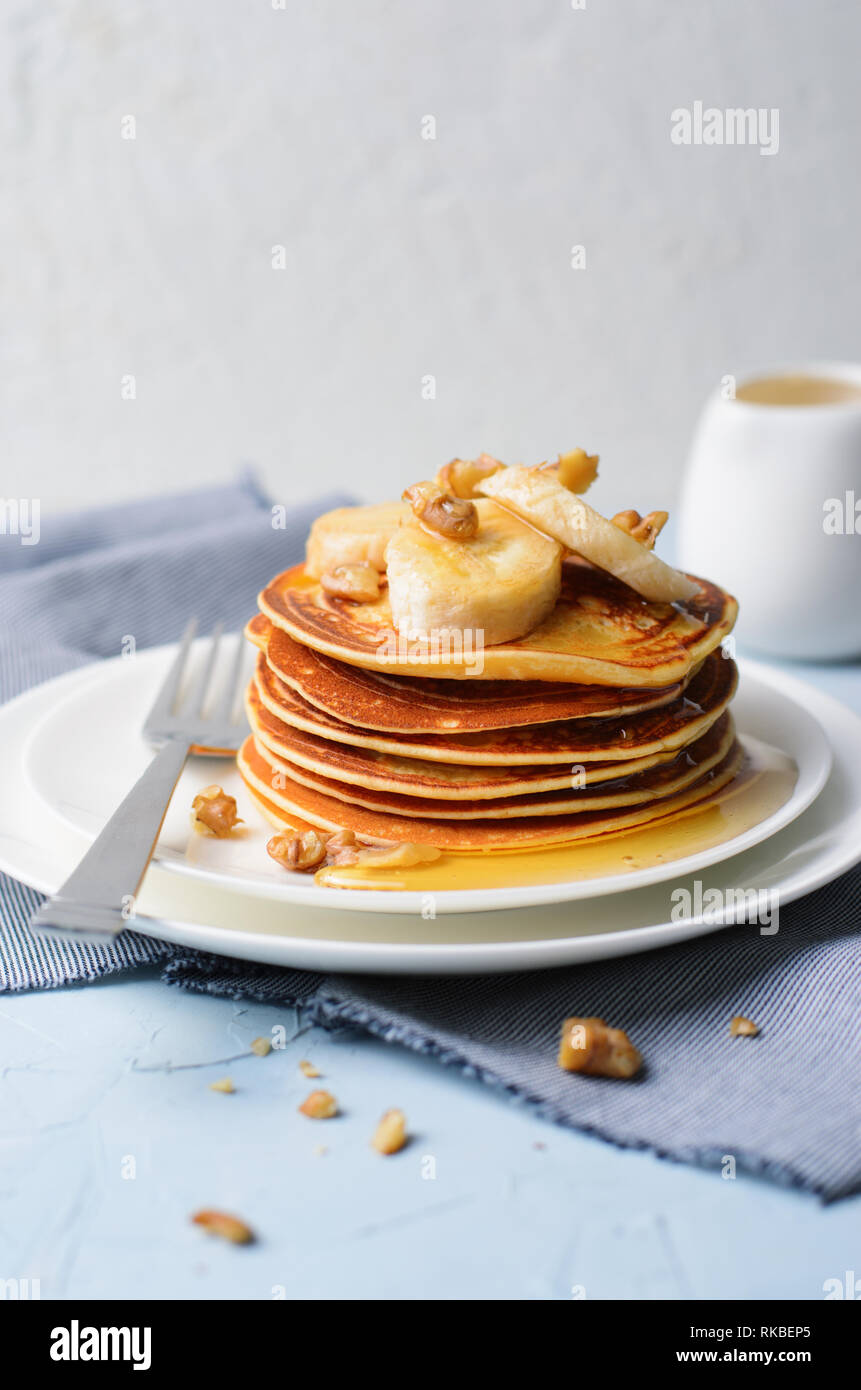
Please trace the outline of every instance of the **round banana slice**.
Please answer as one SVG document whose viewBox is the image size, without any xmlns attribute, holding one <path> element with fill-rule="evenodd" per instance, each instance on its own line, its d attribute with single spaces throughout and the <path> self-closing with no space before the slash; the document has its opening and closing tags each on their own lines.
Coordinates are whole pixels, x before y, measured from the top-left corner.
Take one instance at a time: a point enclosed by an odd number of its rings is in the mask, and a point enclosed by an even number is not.
<svg viewBox="0 0 861 1390">
<path fill-rule="evenodd" d="M 524 524 L 489 500 L 476 501 L 480 527 L 474 539 L 454 540 L 429 532 L 414 518 L 400 527 L 389 541 L 385 554 L 392 621 L 399 634 L 408 640 L 434 643 L 435 635 L 453 631 L 471 634 L 476 647 L 496 645 L 521 638 L 540 624 L 554 608 L 560 593 L 562 545 Z"/>
<path fill-rule="evenodd" d="M 398 501 L 369 506 L 346 507 L 333 510 L 316 519 L 312 525 L 306 548 L 306 573 L 317 579 L 343 565 L 368 563 L 381 572 L 385 569 L 384 557 L 386 546 L 403 521 L 412 515 L 410 504 Z"/>
</svg>

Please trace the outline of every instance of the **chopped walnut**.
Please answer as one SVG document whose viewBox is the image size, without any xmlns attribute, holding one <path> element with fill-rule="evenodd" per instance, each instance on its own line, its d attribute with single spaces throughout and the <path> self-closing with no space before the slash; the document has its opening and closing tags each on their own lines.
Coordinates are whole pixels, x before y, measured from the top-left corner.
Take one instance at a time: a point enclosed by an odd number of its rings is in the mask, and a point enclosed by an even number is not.
<svg viewBox="0 0 861 1390">
<path fill-rule="evenodd" d="M 372 602 L 379 598 L 380 594 L 381 575 L 375 567 L 367 563 L 355 563 L 336 566 L 332 571 L 322 575 L 320 581 L 321 586 L 330 596 L 357 602 Z"/>
<path fill-rule="evenodd" d="M 571 1017 L 564 1020 L 557 1065 L 568 1071 L 610 1077 L 629 1078 L 637 1072 L 642 1062 L 641 1054 L 632 1044 L 624 1031 L 608 1027 L 599 1017 Z"/>
<path fill-rule="evenodd" d="M 380 1153 L 384 1155 L 390 1155 L 396 1153 L 404 1147 L 407 1141 L 406 1118 L 403 1111 L 399 1109 L 390 1109 L 383 1114 L 371 1142 L 373 1147 Z"/>
<path fill-rule="evenodd" d="M 417 864 L 433 862 L 441 857 L 441 851 L 435 847 L 404 843 L 380 846 L 359 846 L 354 849 L 344 850 L 316 872 L 315 881 L 324 886 L 331 876 L 331 869 L 343 866 L 365 868 L 407 868 Z"/>
<path fill-rule="evenodd" d="M 338 1112 L 338 1108 L 336 1100 L 332 1094 L 324 1090 L 318 1090 L 312 1092 L 298 1108 L 300 1112 L 312 1119 L 327 1119 L 336 1116 Z"/>
<path fill-rule="evenodd" d="M 313 1063 L 306 1059 L 299 1061 L 299 1069 L 306 1078 L 311 1079 L 318 1078 L 322 1075 L 319 1070 Z"/>
<path fill-rule="evenodd" d="M 564 454 L 560 454 L 557 460 L 541 465 L 542 471 L 555 471 L 559 482 L 567 489 L 577 494 L 586 492 L 598 474 L 599 455 L 589 456 L 585 450 L 579 448 Z"/>
<path fill-rule="evenodd" d="M 192 801 L 191 824 L 195 832 L 221 838 L 227 838 L 236 826 L 243 822 L 237 815 L 237 803 L 234 797 L 225 793 L 221 787 L 213 784 L 203 789 Z"/>
<path fill-rule="evenodd" d="M 349 864 L 355 862 L 359 847 L 359 843 L 354 832 L 348 829 L 341 829 L 328 837 L 326 844 L 327 862 L 339 864 Z"/>
<path fill-rule="evenodd" d="M 759 1035 L 760 1029 L 753 1021 L 743 1016 L 737 1015 L 731 1020 L 730 1029 L 731 1036 L 736 1037 L 742 1036 L 751 1037 L 755 1037 Z"/>
<path fill-rule="evenodd" d="M 200 1225 L 210 1234 L 224 1239 L 235 1244 L 248 1244 L 254 1242 L 255 1238 L 254 1234 L 249 1226 L 238 1218 L 229 1214 L 209 1209 L 205 1209 L 195 1213 L 191 1219 L 193 1223 Z"/>
<path fill-rule="evenodd" d="M 262 1057 L 268 1055 L 272 1049 L 271 1041 L 267 1038 L 263 1037 L 258 1037 L 251 1042 L 251 1051 L 256 1055 Z"/>
<path fill-rule="evenodd" d="M 231 1094 L 235 1092 L 235 1086 L 231 1078 L 225 1077 L 210 1083 L 209 1089 L 220 1093 Z"/>
<path fill-rule="evenodd" d="M 643 517 L 634 509 L 618 512 L 611 520 L 614 525 L 631 535 L 635 539 L 642 543 L 648 549 L 653 549 L 657 538 L 668 519 L 668 513 L 664 511 L 652 511 Z"/>
<path fill-rule="evenodd" d="M 476 460 L 455 459 L 441 468 L 436 475 L 435 482 L 442 491 L 458 499 L 467 500 L 475 499 L 478 495 L 477 484 L 506 466 L 488 454 L 483 453 Z"/>
<path fill-rule="evenodd" d="M 454 497 L 432 482 L 422 482 L 405 489 L 402 499 L 409 501 L 416 516 L 427 529 L 448 539 L 463 541 L 472 539 L 477 535 L 479 527 L 478 511 L 472 501 Z"/>
<path fill-rule="evenodd" d="M 302 833 L 287 831 L 279 832 L 267 842 L 267 852 L 275 860 L 287 869 L 302 872 L 312 871 L 322 863 L 326 856 L 326 841 L 315 829 Z"/>
</svg>

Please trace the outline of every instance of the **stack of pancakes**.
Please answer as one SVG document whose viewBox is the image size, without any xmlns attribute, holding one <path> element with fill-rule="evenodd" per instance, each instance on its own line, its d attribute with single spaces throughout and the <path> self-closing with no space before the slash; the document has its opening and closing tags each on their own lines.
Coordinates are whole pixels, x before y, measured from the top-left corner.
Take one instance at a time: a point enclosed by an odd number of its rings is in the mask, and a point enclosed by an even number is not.
<svg viewBox="0 0 861 1390">
<path fill-rule="evenodd" d="M 397 643 L 386 595 L 365 604 L 332 597 L 300 565 L 275 578 L 259 597 L 260 612 L 245 630 L 259 652 L 246 703 L 251 732 L 237 758 L 244 782 L 269 818 L 281 827 L 351 830 L 370 845 L 405 842 L 452 851 L 492 851 L 566 844 L 676 815 L 722 789 L 737 774 L 743 759 L 728 707 L 737 686 L 736 667 L 719 646 L 735 621 L 736 603 L 722 589 L 698 579 L 696 596 L 682 604 L 650 603 L 620 581 L 574 557 L 564 561 L 561 596 L 550 618 L 518 642 L 488 648 L 478 655 Z"/>
</svg>

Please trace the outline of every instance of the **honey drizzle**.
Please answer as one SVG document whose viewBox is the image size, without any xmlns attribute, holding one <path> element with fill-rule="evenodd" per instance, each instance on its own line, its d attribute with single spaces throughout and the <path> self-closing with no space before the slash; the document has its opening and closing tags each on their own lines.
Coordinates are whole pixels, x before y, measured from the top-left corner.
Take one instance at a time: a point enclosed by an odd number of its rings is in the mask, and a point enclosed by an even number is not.
<svg viewBox="0 0 861 1390">
<path fill-rule="evenodd" d="M 673 862 L 729 842 L 772 815 L 789 800 L 797 780 L 797 765 L 786 755 L 760 741 L 745 738 L 745 762 L 734 780 L 702 801 L 662 819 L 626 831 L 610 833 L 570 845 L 509 851 L 445 851 L 437 861 L 404 869 L 329 866 L 319 871 L 315 880 L 323 886 L 357 890 L 413 891 L 423 893 L 529 886 L 623 874 Z"/>
</svg>

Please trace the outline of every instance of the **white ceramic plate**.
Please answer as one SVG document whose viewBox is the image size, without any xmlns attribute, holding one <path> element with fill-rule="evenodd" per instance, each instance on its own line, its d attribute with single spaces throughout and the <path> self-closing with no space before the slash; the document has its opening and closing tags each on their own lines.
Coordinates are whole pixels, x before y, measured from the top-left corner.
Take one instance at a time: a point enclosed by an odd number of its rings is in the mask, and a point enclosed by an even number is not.
<svg viewBox="0 0 861 1390">
<path fill-rule="evenodd" d="M 451 915 L 430 922 L 414 915 L 372 915 L 278 903 L 169 874 L 154 865 L 138 901 L 137 930 L 179 944 L 256 961 L 307 969 L 385 973 L 485 973 L 543 968 L 592 961 L 649 950 L 714 931 L 735 916 L 681 916 L 671 909 L 669 887 L 660 885 L 583 902 L 515 910 Z M 776 677 L 792 699 L 803 701 L 822 723 L 838 756 L 824 790 L 808 811 L 768 841 L 688 879 L 680 878 L 671 888 L 706 894 L 713 888 L 778 893 L 782 905 L 834 879 L 861 858 L 861 720 L 835 700 L 791 678 Z M 24 772 L 22 748 L 42 718 L 57 706 L 59 696 L 83 690 L 92 680 L 91 669 L 46 683 L 0 709 L 0 869 L 48 893 L 58 888 L 85 850 L 89 839 L 47 808 L 35 794 Z M 764 669 L 746 664 L 746 670 L 761 675 Z"/>
<path fill-rule="evenodd" d="M 72 828 L 94 838 L 152 756 L 139 731 L 174 649 L 162 648 L 100 664 L 89 683 L 66 690 L 58 682 L 56 706 L 35 726 L 24 753 L 26 774 L 36 795 Z M 289 874 L 267 856 L 264 848 L 273 828 L 259 812 L 228 759 L 192 759 L 181 778 L 164 823 L 155 860 L 167 871 L 197 878 L 215 887 L 230 888 L 291 903 L 367 913 L 420 913 L 424 899 L 419 892 L 322 889 L 302 874 Z M 435 892 L 436 913 L 488 911 L 599 897 L 685 876 L 758 844 L 790 823 L 809 806 L 825 784 L 831 765 L 831 748 L 818 722 L 805 706 L 781 689 L 779 676 L 743 667 L 733 712 L 741 736 L 773 743 L 796 761 L 800 775 L 790 799 L 774 814 L 727 843 L 654 867 L 590 879 L 571 879 L 550 884 Z M 236 796 L 247 826 L 241 836 L 222 841 L 196 835 L 190 830 L 189 809 L 197 790 L 214 781 Z"/>
</svg>

